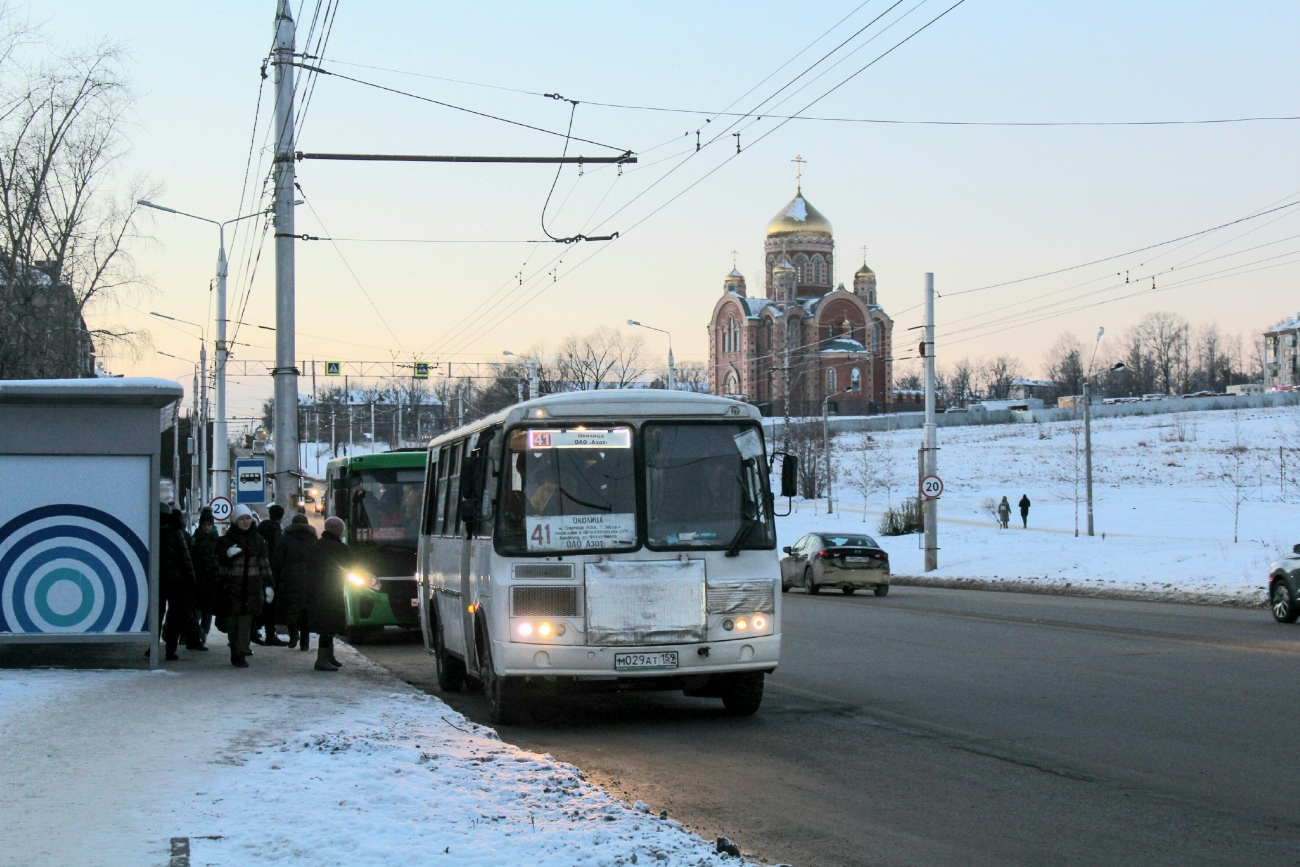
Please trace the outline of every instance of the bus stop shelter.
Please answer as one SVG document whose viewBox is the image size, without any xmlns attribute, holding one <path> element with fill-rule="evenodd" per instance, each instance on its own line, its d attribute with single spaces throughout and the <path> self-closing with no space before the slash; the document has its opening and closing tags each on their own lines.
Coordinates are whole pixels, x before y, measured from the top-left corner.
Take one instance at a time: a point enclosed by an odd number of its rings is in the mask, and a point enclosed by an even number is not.
<svg viewBox="0 0 1300 867">
<path fill-rule="evenodd" d="M 160 410 L 183 398 L 183 387 L 169 380 L 141 378 L 91 378 L 85 379 L 0 381 L 0 643 L 134 643 L 150 645 L 150 667 L 159 665 L 157 620 L 159 607 L 158 563 L 160 448 Z"/>
</svg>

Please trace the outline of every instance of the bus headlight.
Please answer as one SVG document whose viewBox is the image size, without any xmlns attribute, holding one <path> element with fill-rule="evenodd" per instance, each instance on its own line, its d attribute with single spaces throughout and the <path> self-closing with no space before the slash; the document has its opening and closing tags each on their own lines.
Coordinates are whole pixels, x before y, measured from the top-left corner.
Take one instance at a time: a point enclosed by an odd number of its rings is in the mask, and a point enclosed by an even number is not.
<svg viewBox="0 0 1300 867">
<path fill-rule="evenodd" d="M 761 631 L 767 628 L 767 623 L 766 618 L 761 615 L 754 615 L 751 622 L 753 627 L 756 631 Z"/>
<path fill-rule="evenodd" d="M 365 588 L 374 591 L 380 590 L 381 586 L 379 581 L 372 576 L 366 575 L 356 572 L 348 572 L 346 576 L 347 582 L 357 587 Z"/>
<path fill-rule="evenodd" d="M 533 625 L 528 622 L 523 622 L 517 625 L 516 631 L 519 636 L 523 638 L 527 638 L 531 636 L 533 632 Z"/>
</svg>

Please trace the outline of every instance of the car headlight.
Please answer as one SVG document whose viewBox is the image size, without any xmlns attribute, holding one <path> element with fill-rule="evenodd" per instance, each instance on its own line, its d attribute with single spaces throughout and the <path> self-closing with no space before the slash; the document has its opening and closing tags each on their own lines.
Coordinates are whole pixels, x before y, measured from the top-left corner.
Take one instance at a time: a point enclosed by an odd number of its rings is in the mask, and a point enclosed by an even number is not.
<svg viewBox="0 0 1300 867">
<path fill-rule="evenodd" d="M 372 576 L 361 574 L 357 572 L 348 572 L 345 579 L 351 584 L 355 586 L 377 591 L 381 588 L 380 582 Z"/>
</svg>

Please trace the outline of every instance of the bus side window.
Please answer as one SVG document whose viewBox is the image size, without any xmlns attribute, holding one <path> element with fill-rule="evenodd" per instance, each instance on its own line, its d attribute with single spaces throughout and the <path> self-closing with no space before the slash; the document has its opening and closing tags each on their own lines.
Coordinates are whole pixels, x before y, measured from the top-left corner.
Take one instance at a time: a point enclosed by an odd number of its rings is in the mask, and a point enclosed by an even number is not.
<svg viewBox="0 0 1300 867">
<path fill-rule="evenodd" d="M 480 538 L 492 538 L 493 506 L 496 496 L 498 484 L 501 427 L 495 427 L 481 433 L 476 441 L 475 452 L 480 457 L 480 483 L 482 487 L 482 495 L 480 499 L 480 513 L 481 519 L 476 536 Z"/>
<path fill-rule="evenodd" d="M 434 514 L 434 521 L 430 529 L 432 535 L 443 535 L 442 524 L 446 511 L 446 494 L 450 447 L 444 446 L 441 450 L 438 466 L 438 483 L 432 510 Z"/>
<path fill-rule="evenodd" d="M 436 526 L 437 512 L 437 494 L 438 472 L 437 452 L 429 455 L 426 472 L 425 489 L 425 499 L 423 519 L 421 531 L 423 535 L 432 535 Z"/>
<path fill-rule="evenodd" d="M 448 471 L 447 497 L 445 507 L 446 511 L 443 527 L 443 535 L 457 537 L 461 534 L 459 518 L 459 488 L 461 459 L 465 441 L 454 443 L 451 447 Z"/>
</svg>

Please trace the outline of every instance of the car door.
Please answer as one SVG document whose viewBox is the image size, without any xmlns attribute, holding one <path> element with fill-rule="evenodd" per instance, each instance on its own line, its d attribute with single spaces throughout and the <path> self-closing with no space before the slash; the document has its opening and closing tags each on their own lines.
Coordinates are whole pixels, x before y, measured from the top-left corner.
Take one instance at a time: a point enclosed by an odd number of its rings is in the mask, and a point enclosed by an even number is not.
<svg viewBox="0 0 1300 867">
<path fill-rule="evenodd" d="M 790 552 L 782 555 L 780 565 L 783 584 L 789 585 L 797 582 L 802 574 L 802 565 L 798 558 L 800 551 L 809 537 L 805 535 L 793 545 Z"/>
</svg>

